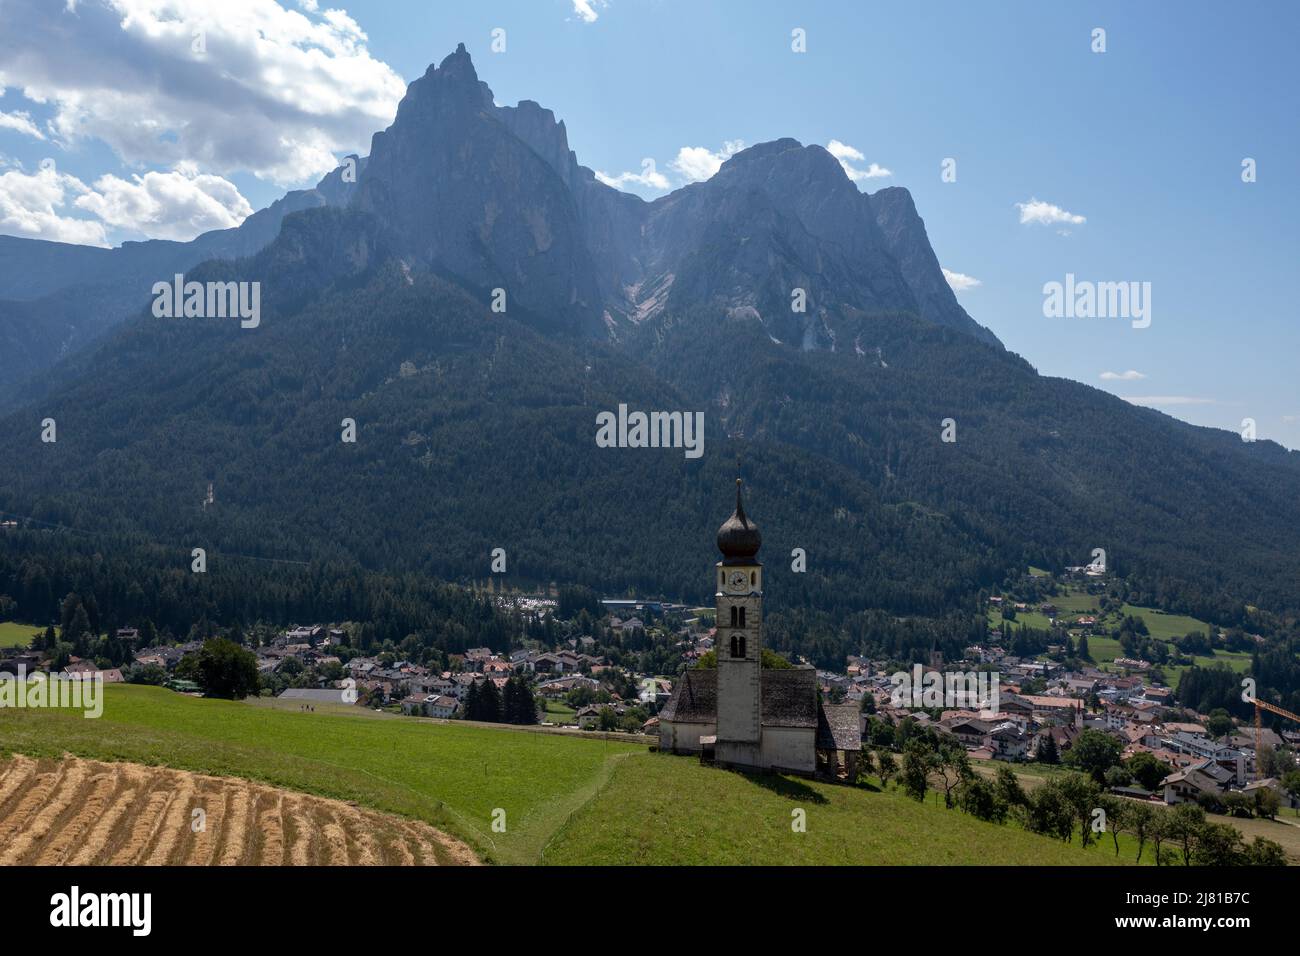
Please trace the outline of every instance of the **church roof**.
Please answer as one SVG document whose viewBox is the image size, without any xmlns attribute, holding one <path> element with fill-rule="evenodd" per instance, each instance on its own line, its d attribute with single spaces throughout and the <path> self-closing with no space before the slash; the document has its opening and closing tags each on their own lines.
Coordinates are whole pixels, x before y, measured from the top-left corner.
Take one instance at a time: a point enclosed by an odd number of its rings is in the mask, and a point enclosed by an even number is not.
<svg viewBox="0 0 1300 956">
<path fill-rule="evenodd" d="M 717 697 L 717 670 L 688 669 L 681 675 L 668 702 L 659 713 L 660 720 L 694 723 L 708 723 L 716 721 Z"/>
<path fill-rule="evenodd" d="M 855 704 L 844 704 L 836 705 L 823 703 L 819 708 L 817 729 L 816 748 L 846 751 L 861 751 L 861 731 L 859 706 Z"/>
<path fill-rule="evenodd" d="M 769 669 L 761 671 L 762 691 L 762 724 L 775 726 L 816 728 L 818 719 L 817 682 L 815 669 L 809 668 L 791 668 L 787 669 Z"/>
<path fill-rule="evenodd" d="M 791 668 L 787 669 L 765 669 L 761 670 L 762 725 L 801 728 L 816 728 L 818 724 L 818 703 L 816 695 L 816 672 L 811 668 Z M 660 712 L 661 721 L 697 723 L 712 723 L 716 721 L 717 707 L 717 669 L 690 669 L 683 673 L 669 701 Z"/>
</svg>

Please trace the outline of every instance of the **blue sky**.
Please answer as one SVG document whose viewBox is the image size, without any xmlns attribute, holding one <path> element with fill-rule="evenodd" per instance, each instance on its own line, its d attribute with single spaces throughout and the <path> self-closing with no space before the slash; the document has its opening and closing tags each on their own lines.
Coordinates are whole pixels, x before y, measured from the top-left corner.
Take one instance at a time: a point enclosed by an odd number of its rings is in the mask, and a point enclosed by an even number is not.
<svg viewBox="0 0 1300 956">
<path fill-rule="evenodd" d="M 1242 418 L 1255 418 L 1259 435 L 1300 449 L 1300 389 L 1293 371 L 1300 347 L 1293 293 L 1300 254 L 1295 40 L 1300 8 L 1291 3 L 837 3 L 522 0 L 516 3 L 341 0 L 344 15 L 307 0 L 229 0 L 205 13 L 196 0 L 78 0 L 71 11 L 31 0 L 0 1 L 0 119 L 0 232 L 106 243 L 154 235 L 175 238 L 238 221 L 350 150 L 368 151 L 368 134 L 385 125 L 402 86 L 463 41 L 501 104 L 534 98 L 564 119 L 578 160 L 649 199 L 667 190 L 636 181 L 647 157 L 655 161 L 652 183 L 673 188 L 703 174 L 737 140 L 749 145 L 784 136 L 841 148 L 853 169 L 880 173 L 857 182 L 867 193 L 891 184 L 910 188 L 944 269 L 976 281 L 957 291 L 966 310 L 1045 374 L 1072 377 L 1196 423 L 1240 430 Z M 1125 319 L 1044 318 L 1043 285 L 1069 273 L 1081 280 L 1151 282 L 1151 327 L 1136 329 Z M 203 21 L 207 46 L 201 67 L 150 35 L 104 29 L 128 13 L 163 25 Z M 275 50 L 246 38 L 284 26 L 303 33 Z M 37 179 L 41 159 L 53 159 L 63 180 Z M 1257 182 L 1242 183 L 1240 163 L 1248 156 L 1257 162 Z M 807 52 L 790 50 L 794 28 L 806 30 Z M 956 183 L 939 177 L 944 158 L 956 159 Z M 505 29 L 505 52 L 491 51 L 493 29 Z M 1106 52 L 1091 50 L 1096 27 L 1106 29 Z M 42 187 L 56 191 L 48 208 L 33 200 Z M 234 82 L 262 70 L 259 83 Z"/>
</svg>

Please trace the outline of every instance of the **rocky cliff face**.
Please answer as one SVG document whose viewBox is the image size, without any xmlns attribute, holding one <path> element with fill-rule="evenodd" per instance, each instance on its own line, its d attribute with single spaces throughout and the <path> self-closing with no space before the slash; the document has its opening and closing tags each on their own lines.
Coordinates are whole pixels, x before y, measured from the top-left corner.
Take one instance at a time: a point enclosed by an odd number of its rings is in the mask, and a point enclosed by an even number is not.
<svg viewBox="0 0 1300 956">
<path fill-rule="evenodd" d="M 991 331 L 975 322 L 960 305 L 947 282 L 929 241 L 923 221 L 917 212 L 911 194 L 902 187 L 888 187 L 870 195 L 870 202 L 875 212 L 876 220 L 890 253 L 898 264 L 902 274 L 918 303 L 921 317 L 929 321 L 967 333 L 982 341 L 995 345 L 1001 345 Z"/>
<path fill-rule="evenodd" d="M 508 309 L 521 308 L 532 314 L 536 325 L 556 330 L 595 333 L 599 327 L 599 294 L 575 203 L 561 175 L 553 166 L 498 119 L 487 88 L 480 83 L 464 45 L 410 85 L 391 127 L 373 137 L 371 153 L 353 205 L 381 220 L 390 230 L 395 250 L 414 265 L 451 275 L 482 296 L 486 308 L 493 288 L 505 288 Z"/>
<path fill-rule="evenodd" d="M 390 224 L 399 250 L 415 264 L 451 273 L 475 289 L 501 286 L 544 327 L 621 338 L 636 326 L 661 316 L 708 309 L 721 319 L 759 321 L 773 339 L 805 349 L 837 348 L 838 326 L 859 316 L 906 311 L 996 345 L 996 339 L 966 315 L 949 290 L 906 190 L 883 190 L 882 211 L 848 179 L 837 161 L 822 148 L 784 139 L 755 146 L 730 158 L 715 176 L 650 202 L 605 186 L 569 147 L 565 124 L 531 99 L 501 107 L 462 47 L 411 85 L 392 126 L 374 137 L 372 154 L 354 203 Z"/>
</svg>

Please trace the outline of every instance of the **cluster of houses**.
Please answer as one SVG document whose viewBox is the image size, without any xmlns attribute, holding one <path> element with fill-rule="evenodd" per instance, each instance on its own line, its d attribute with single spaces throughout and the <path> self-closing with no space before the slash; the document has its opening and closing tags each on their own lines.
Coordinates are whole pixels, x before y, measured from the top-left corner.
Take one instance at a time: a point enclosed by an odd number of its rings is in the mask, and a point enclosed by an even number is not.
<svg viewBox="0 0 1300 956">
<path fill-rule="evenodd" d="M 106 683 L 122 683 L 125 679 L 120 668 L 98 668 L 93 661 L 85 660 L 75 655 L 70 656 L 66 665 L 61 668 L 53 668 L 51 658 L 47 653 L 23 647 L 0 648 L 0 673 L 32 675 L 43 674 L 51 678 L 77 680 L 97 675 Z M 127 642 L 138 640 L 138 631 L 133 628 L 122 628 L 117 631 L 118 639 Z"/>
<path fill-rule="evenodd" d="M 1144 752 L 1173 769 L 1154 794 L 1135 787 L 1118 788 L 1130 796 L 1159 799 L 1171 804 L 1199 799 L 1202 793 L 1218 797 L 1234 789 L 1248 793 L 1263 785 L 1277 792 L 1284 805 L 1297 805 L 1276 779 L 1256 780 L 1257 758 L 1254 732 L 1233 733 L 1222 739 L 1211 739 L 1200 715 L 1194 720 L 1174 720 L 1170 716 L 1186 716 L 1176 708 L 1171 688 L 1151 684 L 1137 667 L 1118 674 L 1089 667 L 1071 671 L 1058 663 L 1010 659 L 995 649 L 968 647 L 960 666 L 975 666 L 1000 657 L 998 711 L 944 710 L 936 720 L 925 713 L 891 706 L 891 684 L 882 665 L 851 657 L 847 675 L 820 675 L 824 691 L 839 686 L 849 700 L 872 694 L 878 714 L 897 720 L 908 716 L 960 741 L 975 758 L 1015 761 L 1035 759 L 1047 737 L 1062 756 L 1085 729 L 1095 729 L 1117 738 L 1124 760 Z M 1300 748 L 1300 730 L 1262 730 L 1261 743 L 1266 746 Z M 1022 682 L 1046 685 L 1042 693 L 1020 693 Z"/>
<path fill-rule="evenodd" d="M 399 704 L 404 715 L 448 719 L 463 716 L 465 701 L 472 687 L 491 681 L 501 694 L 512 677 L 524 678 L 539 699 L 561 700 L 575 690 L 588 689 L 594 694 L 605 688 L 601 675 L 612 667 L 606 658 L 588 652 L 594 649 L 594 640 L 588 636 L 571 639 L 569 647 L 556 650 L 524 649 L 501 655 L 486 647 L 469 648 L 463 655 L 450 654 L 451 669 L 438 671 L 413 662 L 399 660 L 386 663 L 378 657 L 355 657 L 340 665 L 345 677 L 324 687 L 285 689 L 279 698 L 300 701 L 307 707 L 314 703 L 356 703 L 378 697 Z M 315 627 L 289 629 L 269 646 L 257 650 L 259 670 L 274 674 L 286 659 L 294 658 L 304 665 L 322 666 L 341 660 L 330 651 L 333 643 L 343 635 L 337 630 Z M 627 674 L 639 687 L 638 699 L 623 701 L 615 693 L 609 702 L 589 705 L 576 712 L 575 721 L 584 729 L 596 728 L 606 707 L 620 718 L 633 706 L 645 706 L 651 711 L 671 694 L 672 683 L 652 676 Z"/>
</svg>

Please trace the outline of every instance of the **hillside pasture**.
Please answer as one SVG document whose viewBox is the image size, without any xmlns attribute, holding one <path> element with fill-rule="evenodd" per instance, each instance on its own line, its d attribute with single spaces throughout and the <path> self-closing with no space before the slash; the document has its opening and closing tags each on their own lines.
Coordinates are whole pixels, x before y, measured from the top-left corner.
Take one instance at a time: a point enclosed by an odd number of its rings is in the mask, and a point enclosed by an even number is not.
<svg viewBox="0 0 1300 956">
<path fill-rule="evenodd" d="M 0 750 L 56 759 L 66 752 L 93 759 L 172 767 L 217 776 L 237 776 L 407 816 L 463 839 L 487 860 L 506 863 L 533 863 L 556 827 L 599 785 L 620 755 L 644 750 L 630 743 L 585 739 L 577 734 L 545 734 L 421 720 L 302 712 L 240 702 L 192 698 L 159 688 L 114 684 L 105 688 L 104 713 L 100 719 L 86 719 L 77 711 L 7 709 L 0 712 Z"/>
</svg>

